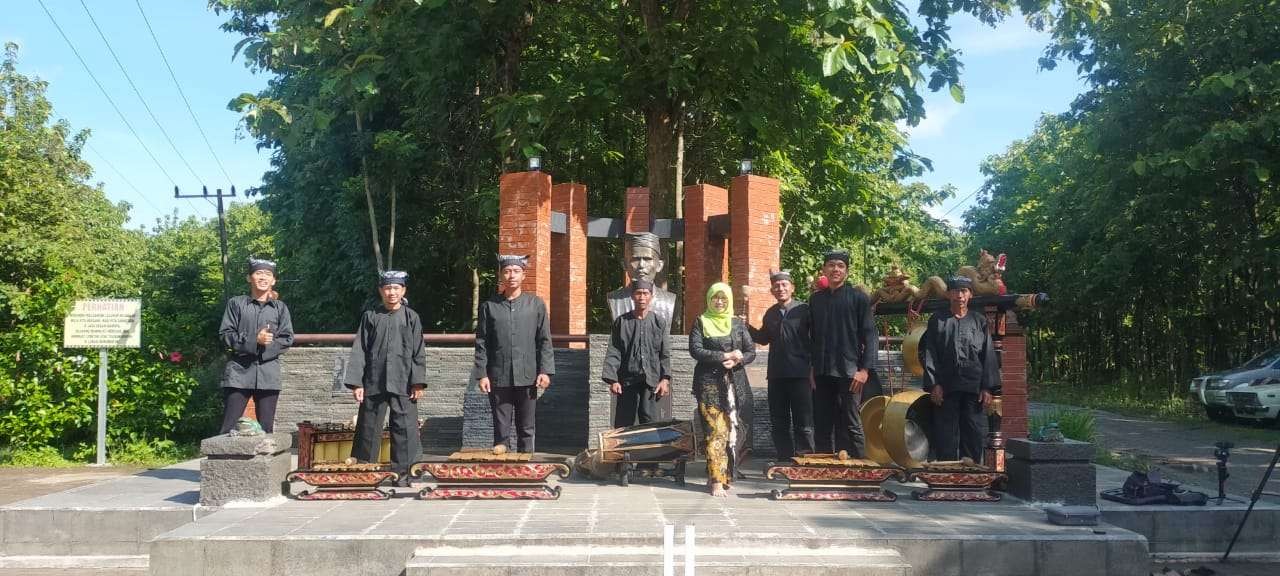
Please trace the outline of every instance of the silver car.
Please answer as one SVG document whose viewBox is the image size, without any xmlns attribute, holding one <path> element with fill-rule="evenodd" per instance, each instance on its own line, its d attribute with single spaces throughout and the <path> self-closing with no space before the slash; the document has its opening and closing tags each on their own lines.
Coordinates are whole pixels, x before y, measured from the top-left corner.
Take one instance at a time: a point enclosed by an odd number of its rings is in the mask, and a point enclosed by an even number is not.
<svg viewBox="0 0 1280 576">
<path fill-rule="evenodd" d="M 1233 410 L 1231 401 L 1227 394 L 1230 390 L 1263 382 L 1271 378 L 1280 378 L 1280 346 L 1265 351 L 1238 368 L 1195 378 L 1191 381 L 1190 392 L 1204 407 L 1208 418 L 1223 421 L 1232 419 Z"/>
</svg>

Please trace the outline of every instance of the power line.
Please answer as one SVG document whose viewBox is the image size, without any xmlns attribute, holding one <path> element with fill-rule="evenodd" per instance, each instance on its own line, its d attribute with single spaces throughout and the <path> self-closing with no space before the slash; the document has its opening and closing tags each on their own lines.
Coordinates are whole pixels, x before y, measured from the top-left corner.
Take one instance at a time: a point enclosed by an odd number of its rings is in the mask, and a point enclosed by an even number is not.
<svg viewBox="0 0 1280 576">
<path fill-rule="evenodd" d="M 97 23 L 84 0 L 80 0 L 81 5 L 93 26 L 106 46 L 110 54 L 140 102 L 161 133 L 189 172 L 197 181 L 201 180 L 183 155 L 141 94 L 139 89 L 130 76 L 105 35 Z"/>
<path fill-rule="evenodd" d="M 213 148 L 205 131 L 201 125 L 172 68 L 154 30 L 149 21 L 140 0 L 135 0 L 136 5 L 166 68 L 194 124 L 201 135 L 205 144 L 219 169 L 231 186 L 232 180 Z"/>
<path fill-rule="evenodd" d="M 982 190 L 984 186 L 981 185 L 976 188 L 970 193 L 956 202 L 953 206 L 942 214 L 943 219 L 967 200 Z"/>
<path fill-rule="evenodd" d="M 43 0 L 37 0 L 55 28 L 71 50 L 86 72 L 138 143 L 170 183 L 176 186 L 176 182 L 141 138 L 136 130 L 124 115 L 109 93 L 98 79 L 57 21 Z M 194 204 L 188 201 L 193 211 L 199 213 Z"/>
<path fill-rule="evenodd" d="M 95 148 L 86 141 L 84 145 L 92 152 L 118 176 L 147 204 L 162 215 L 165 212 L 155 204 L 135 185 L 130 181 L 128 177 Z"/>
</svg>

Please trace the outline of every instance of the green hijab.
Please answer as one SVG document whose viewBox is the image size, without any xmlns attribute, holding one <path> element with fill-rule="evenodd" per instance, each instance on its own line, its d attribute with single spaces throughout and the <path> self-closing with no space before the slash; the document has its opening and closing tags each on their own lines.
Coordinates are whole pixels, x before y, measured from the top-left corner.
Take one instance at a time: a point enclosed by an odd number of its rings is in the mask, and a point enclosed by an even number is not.
<svg viewBox="0 0 1280 576">
<path fill-rule="evenodd" d="M 721 337 L 730 335 L 732 325 L 733 301 L 732 289 L 725 283 L 719 282 L 712 285 L 708 290 L 706 297 L 706 305 L 705 312 L 699 317 L 704 336 L 715 337 Z M 715 293 L 724 293 L 728 300 L 726 309 L 723 313 L 715 311 L 711 301 Z"/>
</svg>

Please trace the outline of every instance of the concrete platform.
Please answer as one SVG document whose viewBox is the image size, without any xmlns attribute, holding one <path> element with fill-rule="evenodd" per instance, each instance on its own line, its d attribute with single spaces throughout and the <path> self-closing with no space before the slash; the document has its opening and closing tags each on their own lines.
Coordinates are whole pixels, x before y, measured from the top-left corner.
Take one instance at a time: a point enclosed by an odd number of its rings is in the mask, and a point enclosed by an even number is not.
<svg viewBox="0 0 1280 576">
<path fill-rule="evenodd" d="M 37 556 L 121 556 L 144 555 L 148 552 L 148 542 L 156 536 L 193 521 L 202 513 L 193 508 L 199 499 L 199 460 L 192 460 L 174 466 L 110 480 L 0 506 L 0 557 Z"/>
<path fill-rule="evenodd" d="M 913 486 L 889 485 L 902 498 L 896 503 L 777 502 L 767 499 L 768 491 L 781 485 L 758 476 L 739 482 L 728 499 L 712 499 L 700 489 L 701 466 L 693 466 L 690 487 L 680 488 L 668 480 L 641 481 L 628 488 L 568 479 L 561 500 L 544 502 L 417 501 L 410 492 L 384 502 L 307 502 L 283 500 L 268 506 L 214 510 L 197 506 L 198 461 L 0 506 L 0 573 L 115 575 L 120 574 L 192 575 L 251 574 L 362 575 L 657 574 L 661 564 L 663 524 L 676 525 L 677 565 L 681 565 L 682 526 L 695 525 L 698 573 L 903 575 L 964 574 L 1148 574 L 1150 559 L 1200 558 L 1222 553 L 1246 505 L 1238 503 L 1200 507 L 1131 507 L 1101 501 L 1104 524 L 1095 528 L 1050 526 L 1041 507 L 1012 499 L 996 504 L 915 502 L 909 495 Z M 1256 507 L 1232 558 L 1273 561 L 1280 531 L 1280 503 L 1266 499 Z M 1128 473 L 1100 467 L 1099 488 L 1118 487 Z"/>
<path fill-rule="evenodd" d="M 1103 521 L 1143 535 L 1147 538 L 1150 552 L 1158 557 L 1177 557 L 1195 554 L 1220 556 L 1226 549 L 1248 507 L 1248 495 L 1228 494 L 1236 500 L 1228 500 L 1218 505 L 1213 500 L 1204 506 L 1193 507 L 1160 505 L 1132 506 L 1099 499 L 1099 505 Z M 1265 497 L 1258 501 L 1248 519 L 1232 552 L 1232 556 L 1242 559 L 1257 557 L 1280 562 L 1280 499 Z M 1130 473 L 1112 468 L 1100 468 L 1098 475 L 1098 486 L 1108 488 L 1122 485 Z M 1218 491 L 1200 487 L 1186 487 L 1214 496 Z"/>
<path fill-rule="evenodd" d="M 150 574 L 226 575 L 247 574 L 362 576 L 497 574 L 565 573 L 572 565 L 589 574 L 652 574 L 661 566 L 662 525 L 674 524 L 679 542 L 684 525 L 696 526 L 699 573 L 795 574 L 797 570 L 814 573 L 865 574 L 959 575 L 1146 574 L 1149 559 L 1145 537 L 1113 526 L 1091 528 L 1050 526 L 1042 510 L 1011 499 L 1001 503 L 931 503 L 911 501 L 908 487 L 893 487 L 902 497 L 897 503 L 783 502 L 768 500 L 767 493 L 781 484 L 757 478 L 739 481 L 728 499 L 710 498 L 693 478 L 686 489 L 664 480 L 625 488 L 569 479 L 559 501 L 513 502 L 471 501 L 420 501 L 407 497 L 378 502 L 287 502 L 271 508 L 223 510 L 155 538 L 150 547 Z"/>
</svg>

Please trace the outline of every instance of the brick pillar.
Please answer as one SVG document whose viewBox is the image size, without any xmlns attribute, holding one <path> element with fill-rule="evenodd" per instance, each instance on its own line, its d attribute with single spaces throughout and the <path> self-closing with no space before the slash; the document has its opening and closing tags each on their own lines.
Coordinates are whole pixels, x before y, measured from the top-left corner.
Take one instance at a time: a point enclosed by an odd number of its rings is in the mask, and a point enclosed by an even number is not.
<svg viewBox="0 0 1280 576">
<path fill-rule="evenodd" d="M 651 215 L 649 200 L 649 193 L 647 187 L 628 187 L 626 191 L 624 214 L 624 232 L 630 234 L 650 231 Z"/>
<path fill-rule="evenodd" d="M 738 313 L 745 314 L 750 324 L 759 326 L 764 313 L 774 302 L 769 293 L 769 271 L 779 264 L 779 180 L 755 175 L 743 175 L 733 178 L 730 187 L 730 276 L 735 295 L 735 304 Z"/>
<path fill-rule="evenodd" d="M 685 224 L 684 247 L 685 282 L 683 295 L 684 325 L 687 331 L 705 309 L 705 292 L 712 283 L 726 280 L 727 265 L 724 260 L 727 256 L 726 239 L 722 237 L 713 237 L 710 233 L 708 221 L 710 217 L 729 213 L 729 195 L 726 189 L 715 186 L 703 184 L 685 187 L 684 192 L 684 220 Z"/>
<path fill-rule="evenodd" d="M 551 329 L 554 334 L 587 334 L 587 271 L 587 189 L 582 183 L 555 184 L 552 188 L 551 209 L 567 216 L 567 233 L 553 235 L 551 244 L 552 276 L 552 298 L 550 302 Z M 585 348 L 585 343 L 572 343 L 570 348 Z"/>
<path fill-rule="evenodd" d="M 529 255 L 530 266 L 523 284 L 523 290 L 535 294 L 549 304 L 551 289 L 551 236 L 550 225 L 552 180 L 549 174 L 536 171 L 503 174 L 500 180 L 500 208 L 498 242 L 498 254 Z"/>
<path fill-rule="evenodd" d="M 1028 409 L 1025 336 L 1023 328 L 1017 321 L 1016 313 L 1009 311 L 1006 315 L 1004 334 L 1000 341 L 1000 372 L 1002 388 L 1002 416 L 1001 423 L 1002 433 L 1005 438 L 1026 438 L 1028 434 Z"/>
</svg>

